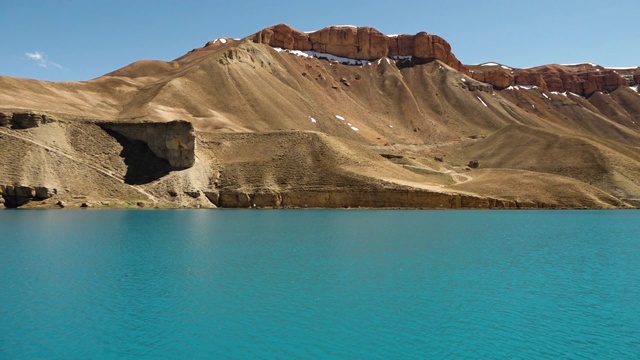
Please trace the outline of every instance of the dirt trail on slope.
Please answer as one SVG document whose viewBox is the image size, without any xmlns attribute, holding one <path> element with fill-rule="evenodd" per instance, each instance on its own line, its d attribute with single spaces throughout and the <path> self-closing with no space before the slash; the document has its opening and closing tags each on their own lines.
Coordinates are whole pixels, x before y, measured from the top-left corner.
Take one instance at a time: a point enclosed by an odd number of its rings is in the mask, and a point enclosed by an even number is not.
<svg viewBox="0 0 640 360">
<path fill-rule="evenodd" d="M 470 181 L 474 178 L 470 176 L 465 174 L 459 173 L 451 169 L 446 169 L 440 171 L 451 176 L 456 185 L 462 184 Z M 460 180 L 460 178 L 464 178 L 466 180 Z"/>
<path fill-rule="evenodd" d="M 432 172 L 440 173 L 449 175 L 453 180 L 455 185 L 463 184 L 472 180 L 474 178 L 465 174 L 460 173 L 452 169 L 449 169 L 442 167 L 438 170 L 435 170 L 431 168 L 424 166 L 406 165 L 402 165 L 403 167 L 408 168 L 422 170 Z M 440 185 L 442 188 L 448 185 Z M 460 180 L 461 177 L 465 180 Z"/>
</svg>

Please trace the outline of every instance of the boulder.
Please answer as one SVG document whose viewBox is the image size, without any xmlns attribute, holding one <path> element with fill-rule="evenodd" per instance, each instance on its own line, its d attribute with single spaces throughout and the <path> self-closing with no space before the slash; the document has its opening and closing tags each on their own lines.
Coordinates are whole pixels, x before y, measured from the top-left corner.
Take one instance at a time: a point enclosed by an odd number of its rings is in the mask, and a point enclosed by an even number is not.
<svg viewBox="0 0 640 360">
<path fill-rule="evenodd" d="M 37 200 L 41 200 L 48 199 L 52 197 L 56 194 L 57 194 L 57 189 L 53 188 L 50 188 L 42 186 L 38 186 L 34 188 L 35 193 L 34 198 Z"/>
<path fill-rule="evenodd" d="M 199 190 L 190 190 L 183 192 L 188 196 L 195 199 L 196 198 L 200 197 L 201 194 Z"/>
</svg>

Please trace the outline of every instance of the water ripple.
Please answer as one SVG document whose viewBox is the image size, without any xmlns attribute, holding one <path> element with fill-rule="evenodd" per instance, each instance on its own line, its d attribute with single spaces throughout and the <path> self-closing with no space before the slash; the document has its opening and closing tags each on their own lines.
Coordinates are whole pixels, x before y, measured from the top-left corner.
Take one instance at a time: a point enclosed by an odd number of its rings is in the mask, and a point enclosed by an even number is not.
<svg viewBox="0 0 640 360">
<path fill-rule="evenodd" d="M 198 211 L 12 212 L 0 212 L 0 222 L 15 224 L 16 233 L 0 235 L 0 319 L 0 358 L 391 358 L 630 359 L 639 357 L 640 337 L 640 249 L 638 212 L 325 211 Z"/>
</svg>

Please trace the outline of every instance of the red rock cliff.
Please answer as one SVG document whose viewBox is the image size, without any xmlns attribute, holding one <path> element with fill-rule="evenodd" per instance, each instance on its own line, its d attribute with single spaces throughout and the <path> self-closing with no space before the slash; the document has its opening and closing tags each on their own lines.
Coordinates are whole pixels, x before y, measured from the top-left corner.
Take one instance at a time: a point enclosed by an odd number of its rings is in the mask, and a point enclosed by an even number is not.
<svg viewBox="0 0 640 360">
<path fill-rule="evenodd" d="M 263 30 L 253 35 L 253 41 L 291 50 L 312 51 L 327 53 L 337 56 L 356 59 L 371 60 L 387 57 L 400 56 L 412 56 L 423 59 L 437 59 L 459 71 L 467 73 L 467 68 L 452 54 L 450 44 L 440 37 L 422 32 L 415 35 L 386 36 L 374 28 L 366 27 L 336 26 L 324 28 L 315 32 L 305 33 L 296 30 L 285 24 L 280 24 Z"/>
<path fill-rule="evenodd" d="M 547 65 L 526 69 L 512 69 L 498 65 L 490 66 L 470 66 L 472 77 L 477 80 L 491 84 L 500 89 L 515 85 L 534 85 L 549 91 L 563 92 L 568 91 L 584 96 L 588 96 L 598 91 L 609 92 L 614 90 L 621 86 L 630 86 L 637 85 L 640 78 L 640 68 L 620 70 L 609 69 L 591 64 L 579 64 L 577 65 Z"/>
</svg>

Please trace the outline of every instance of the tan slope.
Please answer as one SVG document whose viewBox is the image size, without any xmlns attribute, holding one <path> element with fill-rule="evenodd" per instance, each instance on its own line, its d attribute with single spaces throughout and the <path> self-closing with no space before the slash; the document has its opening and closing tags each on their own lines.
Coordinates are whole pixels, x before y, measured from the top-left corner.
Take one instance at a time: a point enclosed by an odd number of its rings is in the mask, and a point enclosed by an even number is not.
<svg viewBox="0 0 640 360">
<path fill-rule="evenodd" d="M 201 133 L 200 157 L 208 158 L 217 164 L 221 174 L 217 188 L 221 190 L 230 190 L 253 191 L 260 190 L 279 191 L 302 190 L 353 190 L 371 188 L 404 188 L 409 184 L 414 187 L 445 192 L 439 185 L 382 157 L 378 153 L 356 142 L 341 140 L 316 132 L 283 131 L 260 134 L 245 133 L 239 134 L 223 134 Z"/>
<path fill-rule="evenodd" d="M 8 154 L 0 165 L 0 180 L 7 182 L 46 182 L 83 196 L 126 198 L 182 204 L 192 201 L 182 195 L 222 189 L 250 192 L 260 190 L 281 191 L 323 189 L 424 189 L 441 192 L 469 191 L 477 194 L 566 206 L 620 206 L 620 199 L 640 199 L 640 95 L 624 86 L 608 94 L 596 92 L 588 98 L 538 89 L 497 91 L 438 61 L 409 61 L 382 58 L 361 66 L 349 66 L 322 59 L 303 57 L 245 40 L 214 41 L 171 62 L 142 60 L 91 81 L 58 83 L 0 77 L 0 109 L 31 111 L 56 115 L 63 122 L 23 131 L 4 127 L 2 150 Z M 123 146 L 90 123 L 86 128 L 72 121 L 82 119 L 130 121 L 187 119 L 199 130 L 196 167 L 181 171 L 135 167 L 124 162 Z M 464 166 L 473 159 L 480 161 L 480 170 L 464 170 Z M 125 183 L 134 169 L 136 186 Z M 76 173 L 89 180 L 89 185 L 79 182 Z M 388 152 L 399 157 L 384 158 L 379 154 Z M 442 163 L 433 159 L 446 155 Z"/>
<path fill-rule="evenodd" d="M 347 66 L 319 59 L 299 57 L 285 52 L 278 53 L 266 45 L 243 42 L 199 59 L 169 77 L 143 86 L 134 98 L 123 106 L 119 119 L 146 118 L 160 120 L 183 118 L 193 121 L 200 130 L 227 131 L 316 130 L 349 138 L 378 143 L 394 142 L 413 143 L 424 143 L 477 134 L 486 134 L 514 121 L 532 124 L 539 121 L 490 92 L 470 91 L 468 85 L 483 86 L 473 80 L 438 62 L 399 69 L 396 61 L 386 59 L 363 66 Z M 337 114 L 353 125 L 345 127 L 335 120 Z M 360 131 L 356 134 L 347 130 L 352 126 Z M 310 121 L 310 117 L 318 120 L 315 124 Z"/>
<path fill-rule="evenodd" d="M 128 202 L 134 204 L 138 201 L 156 202 L 155 198 L 139 187 L 128 185 L 123 181 L 127 166 L 119 155 L 121 149 L 115 140 L 95 125 L 54 123 L 42 127 L 20 131 L 10 130 L 0 127 L 0 140 L 3 150 L 3 155 L 0 159 L 0 171 L 2 184 L 21 184 L 29 186 L 44 186 L 57 189 L 58 193 L 57 199 L 69 202 L 101 201 L 122 204 Z"/>
<path fill-rule="evenodd" d="M 512 169 L 534 171 L 543 174 L 552 174 L 574 179 L 586 184 L 592 185 L 609 194 L 621 198 L 636 198 L 640 192 L 640 153 L 637 148 L 629 147 L 613 142 L 604 142 L 572 135 L 561 135 L 543 130 L 517 125 L 510 125 L 483 139 L 460 147 L 457 154 L 463 158 L 478 160 L 483 168 L 494 169 Z"/>
<path fill-rule="evenodd" d="M 640 146 L 640 127 L 629 118 L 622 115 L 621 105 L 616 103 L 617 110 L 612 110 L 611 104 L 615 102 L 612 96 L 603 94 L 594 94 L 591 98 L 587 99 L 571 94 L 564 94 L 553 93 L 539 89 L 530 90 L 502 90 L 500 94 L 526 112 L 539 118 L 544 121 L 543 127 L 555 132 L 573 135 L 578 134 L 611 140 L 633 146 Z M 629 89 L 618 89 L 622 92 Z M 640 95 L 637 101 L 640 105 Z"/>
<path fill-rule="evenodd" d="M 471 192 L 486 194 L 486 196 L 497 196 L 522 203 L 532 202 L 540 204 L 544 207 L 561 208 L 577 208 L 581 207 L 592 208 L 614 208 L 625 206 L 625 202 L 598 188 L 568 177 L 561 176 L 538 172 L 508 169 L 482 169 L 472 172 L 473 180 L 462 184 L 452 186 L 452 188 Z"/>
</svg>

